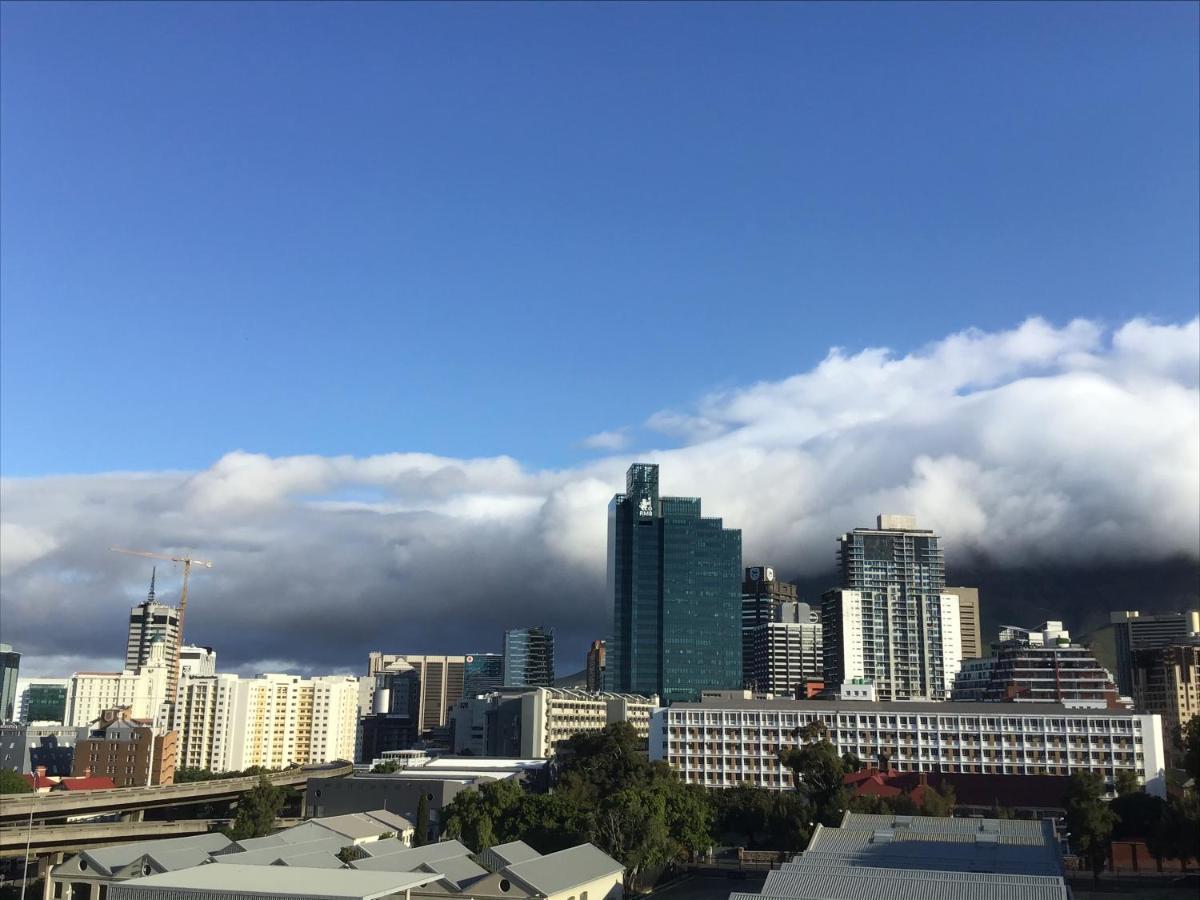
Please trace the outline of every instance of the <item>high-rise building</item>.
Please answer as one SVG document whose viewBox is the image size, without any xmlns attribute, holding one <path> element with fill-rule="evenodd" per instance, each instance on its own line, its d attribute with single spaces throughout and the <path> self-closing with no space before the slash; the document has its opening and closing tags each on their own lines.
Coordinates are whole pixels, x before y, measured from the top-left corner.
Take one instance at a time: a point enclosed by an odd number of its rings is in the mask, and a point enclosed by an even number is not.
<svg viewBox="0 0 1200 900">
<path fill-rule="evenodd" d="M 369 654 L 368 675 L 376 675 L 396 661 L 403 661 L 417 670 L 421 685 L 419 716 L 422 733 L 447 727 L 449 711 L 464 694 L 466 659 L 464 655 L 454 656 L 399 654 L 386 654 L 374 651 Z"/>
<path fill-rule="evenodd" d="M 175 719 L 179 733 L 179 765 L 222 771 L 240 771 L 252 766 L 280 768 L 296 763 L 302 765 L 353 759 L 355 746 L 358 690 L 357 679 L 345 676 L 304 677 L 284 674 L 268 674 L 246 679 L 230 674 L 211 676 L 183 676 L 177 696 Z"/>
<path fill-rule="evenodd" d="M 470 697 L 493 690 L 502 686 L 504 682 L 504 654 L 488 653 L 477 653 L 465 656 L 465 670 L 463 697 Z"/>
<path fill-rule="evenodd" d="M 944 593 L 956 595 L 959 599 L 960 617 L 960 631 L 964 660 L 983 657 L 983 647 L 978 588 L 968 587 L 945 587 Z"/>
<path fill-rule="evenodd" d="M 627 471 L 625 493 L 615 495 L 608 509 L 608 582 L 613 604 L 613 631 L 606 645 L 606 686 L 613 691 L 660 696 L 665 703 L 698 696 L 702 690 L 739 689 L 742 679 L 741 612 L 741 531 L 723 528 L 722 519 L 702 517 L 700 498 L 659 497 L 659 466 L 635 463 Z"/>
<path fill-rule="evenodd" d="M 822 628 L 819 614 L 806 603 L 788 601 L 778 604 L 773 611 L 774 620 L 755 627 L 751 647 L 752 664 L 751 683 L 755 690 L 782 696 L 793 696 L 798 686 L 823 679 Z"/>
<path fill-rule="evenodd" d="M 1090 649 L 1071 642 L 1069 633 L 1059 621 L 1048 621 L 1033 630 L 1010 627 L 1003 628 L 989 658 L 968 659 L 957 674 L 952 696 L 955 701 L 1058 702 L 1088 702 L 1099 707 L 1118 706 L 1117 689 L 1109 672 L 1101 666 Z"/>
<path fill-rule="evenodd" d="M 554 639 L 553 628 L 533 627 L 506 630 L 504 640 L 504 686 L 552 687 L 554 682 Z"/>
<path fill-rule="evenodd" d="M 827 592 L 822 599 L 824 678 L 827 688 L 861 678 L 873 683 L 880 700 L 918 699 L 947 700 L 962 659 L 960 606 L 958 597 L 944 592 L 944 561 L 940 538 L 931 531 L 919 528 L 910 516 L 879 515 L 876 529 L 858 528 L 840 538 L 839 558 L 844 588 Z"/>
<path fill-rule="evenodd" d="M 176 691 L 179 662 L 180 634 L 178 609 L 157 602 L 155 591 L 155 570 L 152 569 L 152 577 L 147 600 L 131 609 L 129 622 L 125 668 L 129 670 L 135 670 L 148 663 L 152 645 L 157 638 L 163 642 L 168 668 L 168 697 L 173 698 Z"/>
<path fill-rule="evenodd" d="M 586 659 L 585 674 L 586 690 L 591 691 L 603 691 L 606 660 L 606 643 L 602 640 L 594 640 L 589 648 Z"/>
<path fill-rule="evenodd" d="M 0 643 L 0 722 L 15 722 L 17 717 L 16 697 L 21 655 L 8 644 Z"/>
<path fill-rule="evenodd" d="M 190 645 L 185 645 L 180 648 L 179 655 L 180 673 L 195 676 L 210 676 L 216 674 L 216 652 L 213 648 Z"/>
<path fill-rule="evenodd" d="M 757 677 L 754 653 L 756 631 L 760 626 L 776 621 L 776 609 L 781 603 L 798 601 L 796 585 L 778 579 L 774 568 L 769 566 L 754 566 L 745 568 L 741 591 L 742 603 L 741 631 L 742 635 L 743 687 L 753 686 Z"/>
<path fill-rule="evenodd" d="M 19 721 L 27 723 L 60 724 L 66 721 L 67 701 L 70 684 L 70 679 L 60 679 L 49 678 L 24 680 L 18 693 Z"/>
<path fill-rule="evenodd" d="M 1180 612 L 1142 616 L 1138 611 L 1111 612 L 1110 617 L 1114 632 L 1117 663 L 1117 683 L 1122 696 L 1131 696 L 1133 692 L 1133 662 L 1135 653 L 1142 650 L 1160 649 L 1178 643 L 1186 643 L 1190 635 L 1200 633 L 1200 611 L 1194 609 Z"/>
<path fill-rule="evenodd" d="M 358 745 L 359 761 L 367 762 L 382 757 L 384 752 L 410 749 L 416 744 L 423 731 L 421 712 L 422 685 L 419 670 L 402 660 L 396 660 L 377 674 L 371 715 L 362 717 L 359 723 L 361 734 Z"/>
<path fill-rule="evenodd" d="M 1200 715 L 1200 636 L 1164 647 L 1134 651 L 1132 669 L 1133 695 L 1136 710 L 1162 715 L 1169 756 L 1173 747 L 1172 737 L 1193 718 Z"/>
<path fill-rule="evenodd" d="M 160 638 L 152 641 L 146 663 L 132 670 L 128 669 L 118 672 L 81 672 L 73 674 L 68 696 L 67 725 L 79 727 L 88 726 L 107 709 L 130 707 L 134 719 L 158 719 L 167 700 L 170 671 L 166 658 L 165 642 Z"/>
</svg>

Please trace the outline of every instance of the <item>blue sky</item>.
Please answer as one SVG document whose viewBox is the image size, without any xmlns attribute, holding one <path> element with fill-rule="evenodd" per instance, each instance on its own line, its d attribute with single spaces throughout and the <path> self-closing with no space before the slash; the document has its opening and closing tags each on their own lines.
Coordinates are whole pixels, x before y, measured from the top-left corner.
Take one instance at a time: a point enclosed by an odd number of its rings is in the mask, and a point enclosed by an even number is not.
<svg viewBox="0 0 1200 900">
<path fill-rule="evenodd" d="M 569 466 L 591 455 L 578 442 L 593 432 L 641 423 L 661 408 L 685 408 L 710 390 L 807 371 L 833 346 L 914 349 L 963 327 L 1007 328 L 1034 314 L 1061 324 L 1078 315 L 1116 324 L 1138 315 L 1176 323 L 1196 315 L 1199 279 L 1197 4 L 795 5 L 4 4 L 0 15 L 0 442 L 4 475 L 203 467 L 234 447 L 274 455 L 420 450 L 463 457 L 508 453 L 533 466 Z"/>
</svg>

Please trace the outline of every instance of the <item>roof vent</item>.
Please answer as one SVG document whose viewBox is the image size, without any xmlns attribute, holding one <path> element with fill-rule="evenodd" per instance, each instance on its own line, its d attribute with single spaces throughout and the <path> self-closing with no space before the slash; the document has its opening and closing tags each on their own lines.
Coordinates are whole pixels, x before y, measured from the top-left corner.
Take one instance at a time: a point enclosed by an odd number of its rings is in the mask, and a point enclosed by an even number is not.
<svg viewBox="0 0 1200 900">
<path fill-rule="evenodd" d="M 1001 832 L 1000 822 L 996 820 L 984 820 L 981 825 L 981 833 L 988 834 L 997 835 Z"/>
<path fill-rule="evenodd" d="M 994 833 L 980 833 L 975 836 L 975 844 L 999 844 L 999 835 Z"/>
<path fill-rule="evenodd" d="M 891 843 L 894 836 L 891 830 L 887 829 L 878 829 L 873 832 L 872 839 L 872 843 L 882 844 Z"/>
<path fill-rule="evenodd" d="M 899 828 L 902 827 L 906 828 L 911 827 L 914 818 L 910 815 L 897 815 L 894 819 L 893 827 Z"/>
</svg>

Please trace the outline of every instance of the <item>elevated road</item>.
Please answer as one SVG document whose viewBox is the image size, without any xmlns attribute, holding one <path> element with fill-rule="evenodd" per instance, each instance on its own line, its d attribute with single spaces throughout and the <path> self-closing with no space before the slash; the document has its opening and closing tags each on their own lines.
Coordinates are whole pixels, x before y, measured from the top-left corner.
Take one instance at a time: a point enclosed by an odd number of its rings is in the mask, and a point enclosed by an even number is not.
<svg viewBox="0 0 1200 900">
<path fill-rule="evenodd" d="M 207 833 L 228 823 L 229 819 L 198 819 L 166 822 L 82 822 L 63 825 L 47 825 L 35 822 L 32 828 L 20 825 L 7 825 L 0 828 L 0 858 L 19 858 L 24 856 L 27 838 L 32 857 L 47 851 L 72 852 L 90 848 L 150 839 L 176 837 Z"/>
<path fill-rule="evenodd" d="M 7 795 L 0 799 L 0 829 L 29 822 L 31 811 L 35 822 L 49 820 L 64 820 L 70 817 L 132 813 L 155 808 L 233 800 L 250 790 L 259 782 L 259 775 L 179 784 L 86 791 L 52 791 L 48 793 Z M 353 773 L 353 765 L 349 763 L 334 763 L 325 765 L 298 767 L 267 775 L 272 784 L 304 791 L 309 778 L 336 778 Z"/>
</svg>

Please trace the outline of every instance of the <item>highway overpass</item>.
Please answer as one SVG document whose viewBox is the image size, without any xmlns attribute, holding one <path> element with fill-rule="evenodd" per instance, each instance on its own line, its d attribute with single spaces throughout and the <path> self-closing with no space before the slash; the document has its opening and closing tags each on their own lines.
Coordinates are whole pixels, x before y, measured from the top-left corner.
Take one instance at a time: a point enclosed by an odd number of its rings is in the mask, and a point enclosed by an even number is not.
<svg viewBox="0 0 1200 900">
<path fill-rule="evenodd" d="M 4 795 L 0 802 L 0 831 L 28 822 L 32 813 L 34 822 L 64 821 L 71 817 L 139 813 L 148 809 L 234 800 L 257 785 L 260 776 L 252 776 L 166 785 L 122 788 L 88 791 L 52 791 L 48 793 Z M 340 762 L 324 765 L 297 767 L 266 775 L 273 784 L 304 791 L 309 778 L 336 778 L 353 773 L 353 764 Z"/>
</svg>

